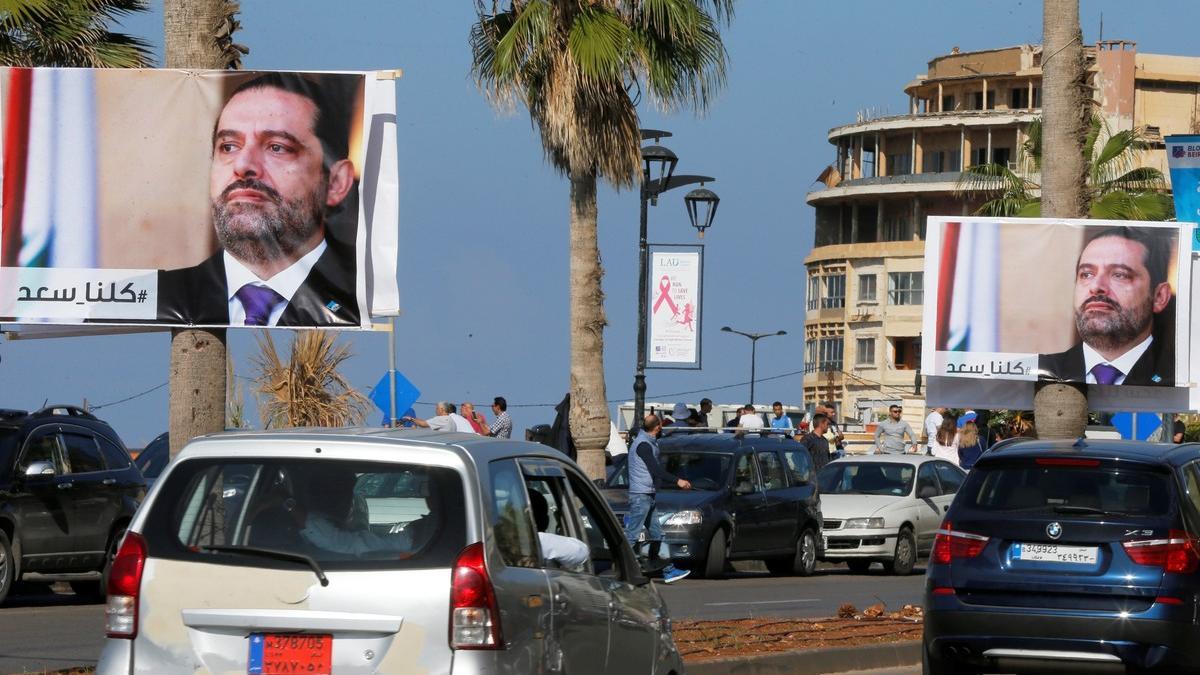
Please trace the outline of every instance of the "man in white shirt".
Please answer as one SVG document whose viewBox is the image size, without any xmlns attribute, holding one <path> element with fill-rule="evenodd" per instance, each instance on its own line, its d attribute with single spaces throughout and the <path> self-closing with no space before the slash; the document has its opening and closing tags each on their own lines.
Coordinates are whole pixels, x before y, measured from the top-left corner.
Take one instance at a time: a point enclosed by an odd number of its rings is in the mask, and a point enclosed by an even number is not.
<svg viewBox="0 0 1200 675">
<path fill-rule="evenodd" d="M 938 430 L 943 422 L 946 409 L 943 407 L 937 407 L 932 409 L 925 419 L 924 423 L 924 427 L 927 440 L 927 454 L 933 454 L 934 444 L 937 436 Z"/>
<path fill-rule="evenodd" d="M 452 403 L 441 401 L 436 404 L 435 416 L 426 420 L 413 417 L 402 417 L 402 421 L 410 422 L 419 427 L 442 431 L 454 431 L 466 433 L 476 433 L 469 421 L 456 412 L 456 406 Z"/>
<path fill-rule="evenodd" d="M 1173 326 L 1174 310 L 1170 310 L 1173 293 L 1167 276 L 1173 253 L 1172 229 L 1147 227 L 1110 227 L 1089 238 L 1077 261 L 1074 286 L 1075 324 L 1082 341 L 1065 352 L 1040 355 L 1038 367 L 1040 377 L 1103 385 L 1175 385 L 1174 346 L 1156 339 L 1154 334 L 1155 322 Z"/>
<path fill-rule="evenodd" d="M 354 167 L 349 159 L 349 125 L 314 79 L 291 73 L 269 73 L 239 86 L 224 106 L 214 128 L 210 182 L 213 224 L 222 250 L 195 267 L 160 272 L 158 282 L 158 319 L 163 322 L 200 325 L 356 325 L 359 321 L 353 245 L 342 245 L 327 236 L 327 210 L 341 206 L 355 189 Z"/>
<path fill-rule="evenodd" d="M 575 538 L 546 532 L 549 526 L 549 513 L 547 500 L 537 489 L 529 489 L 530 503 L 544 560 L 564 569 L 581 572 L 590 557 L 589 547 L 582 541 Z"/>
<path fill-rule="evenodd" d="M 738 427 L 743 430 L 763 429 L 765 425 L 761 416 L 756 411 L 753 405 L 748 404 L 743 408 L 743 412 L 739 419 Z"/>
</svg>

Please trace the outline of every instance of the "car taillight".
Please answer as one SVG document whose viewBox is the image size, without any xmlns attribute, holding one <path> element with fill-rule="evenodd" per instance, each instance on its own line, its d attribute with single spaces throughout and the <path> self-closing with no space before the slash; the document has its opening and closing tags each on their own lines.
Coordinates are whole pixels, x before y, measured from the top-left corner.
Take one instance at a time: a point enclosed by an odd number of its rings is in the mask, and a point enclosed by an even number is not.
<svg viewBox="0 0 1200 675">
<path fill-rule="evenodd" d="M 1176 573 L 1193 573 L 1200 565 L 1200 548 L 1197 541 L 1191 538 L 1186 531 L 1170 530 L 1167 539 L 1156 539 L 1129 541 L 1122 544 L 1126 553 L 1135 564 L 1162 567 L 1165 572 Z"/>
<path fill-rule="evenodd" d="M 453 568 L 451 594 L 450 647 L 457 649 L 500 649 L 504 647 L 500 624 L 500 616 L 494 591 L 485 562 L 482 542 L 477 542 L 464 549 L 459 555 Z"/>
<path fill-rule="evenodd" d="M 976 557 L 981 553 L 989 540 L 987 536 L 953 530 L 953 525 L 948 519 L 936 533 L 931 558 L 932 562 L 939 564 L 949 564 L 954 559 Z"/>
<path fill-rule="evenodd" d="M 111 565 L 107 587 L 107 604 L 105 612 L 105 627 L 107 636 L 111 638 L 133 639 L 137 636 L 138 622 L 137 612 L 141 581 L 147 554 L 146 542 L 138 533 L 127 532 Z"/>
</svg>

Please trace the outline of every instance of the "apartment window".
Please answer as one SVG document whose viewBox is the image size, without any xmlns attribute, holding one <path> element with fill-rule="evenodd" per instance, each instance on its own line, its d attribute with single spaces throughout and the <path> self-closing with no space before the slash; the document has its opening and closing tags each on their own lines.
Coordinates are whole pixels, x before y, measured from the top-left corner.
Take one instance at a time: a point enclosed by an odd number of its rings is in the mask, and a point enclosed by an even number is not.
<svg viewBox="0 0 1200 675">
<path fill-rule="evenodd" d="M 906 239 L 907 231 L 908 227 L 907 218 L 903 216 L 894 216 L 884 220 L 883 227 L 883 241 L 902 241 Z"/>
<path fill-rule="evenodd" d="M 895 154 L 887 156 L 887 172 L 889 176 L 902 175 L 907 175 L 911 173 L 911 154 Z"/>
<path fill-rule="evenodd" d="M 1026 87 L 1011 88 L 1010 103 L 1010 109 L 1024 109 L 1029 107 L 1029 89 Z"/>
<path fill-rule="evenodd" d="M 889 274 L 889 303 L 893 305 L 921 305 L 923 301 L 923 272 L 894 272 Z"/>
<path fill-rule="evenodd" d="M 924 153 L 922 171 L 928 173 L 952 172 L 961 170 L 959 164 L 960 150 L 939 150 L 937 151 L 928 151 Z"/>
<path fill-rule="evenodd" d="M 1032 108 L 1041 108 L 1040 87 L 1033 87 L 1033 95 Z"/>
<path fill-rule="evenodd" d="M 867 147 L 864 139 L 861 156 L 861 169 L 863 178 L 871 178 L 876 176 L 876 154 L 873 142 L 871 146 Z"/>
<path fill-rule="evenodd" d="M 992 163 L 1002 166 L 1008 166 L 1008 164 L 1012 159 L 1012 153 L 1010 148 L 1004 147 L 994 147 L 992 151 Z"/>
<path fill-rule="evenodd" d="M 807 301 L 807 309 L 811 311 L 820 308 L 820 287 L 821 281 L 819 277 L 810 275 L 808 284 Z"/>
<path fill-rule="evenodd" d="M 946 112 L 953 111 L 955 110 L 956 103 L 954 95 L 943 95 L 942 100 L 942 110 Z"/>
<path fill-rule="evenodd" d="M 858 277 L 858 302 L 875 302 L 877 299 L 877 275 L 873 274 L 860 274 Z"/>
<path fill-rule="evenodd" d="M 845 306 L 845 274 L 823 276 L 824 293 L 821 298 L 820 305 L 821 309 L 842 308 Z"/>
<path fill-rule="evenodd" d="M 973 110 L 986 110 L 994 108 L 994 90 L 988 90 L 986 101 L 985 100 L 983 91 L 974 92 L 973 97 Z"/>
<path fill-rule="evenodd" d="M 988 164 L 990 163 L 988 157 L 987 149 L 985 145 L 984 147 L 978 147 L 971 150 L 971 166 L 976 166 Z"/>
<path fill-rule="evenodd" d="M 915 370 L 920 368 L 921 355 L 919 338 L 914 337 L 897 337 L 889 339 L 892 344 L 893 354 L 893 368 L 900 370 Z"/>
<path fill-rule="evenodd" d="M 875 337 L 868 338 L 857 338 L 856 343 L 856 366 L 875 366 Z"/>
<path fill-rule="evenodd" d="M 843 366 L 843 338 L 839 337 L 822 338 L 817 341 L 818 357 L 817 361 L 819 370 L 824 371 L 828 370 L 841 371 Z"/>
</svg>

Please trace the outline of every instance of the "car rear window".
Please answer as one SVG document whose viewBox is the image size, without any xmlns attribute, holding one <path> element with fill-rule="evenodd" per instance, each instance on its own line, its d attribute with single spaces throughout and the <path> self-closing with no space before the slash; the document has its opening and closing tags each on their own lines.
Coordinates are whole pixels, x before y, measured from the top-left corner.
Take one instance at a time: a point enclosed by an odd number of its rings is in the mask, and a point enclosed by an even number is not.
<svg viewBox="0 0 1200 675">
<path fill-rule="evenodd" d="M 1045 465 L 1031 462 L 977 467 L 968 475 L 967 483 L 960 491 L 960 498 L 975 509 L 1001 511 L 1039 511 L 1088 513 L 1093 512 L 1147 516 L 1166 515 L 1171 505 L 1172 483 L 1169 473 L 1148 468 L 1091 466 Z"/>
<path fill-rule="evenodd" d="M 407 464 L 326 460 L 240 459 L 227 461 L 197 460 L 182 463 L 173 471 L 154 502 L 145 528 L 150 556 L 195 560 L 218 559 L 225 563 L 276 567 L 288 565 L 250 551 L 230 551 L 229 546 L 306 555 L 326 569 L 374 569 L 448 567 L 467 542 L 462 477 L 453 469 Z"/>
<path fill-rule="evenodd" d="M 825 466 L 818 474 L 818 483 L 820 492 L 830 494 L 854 494 L 902 496 L 911 493 L 915 471 L 914 464 L 900 463 L 838 461 Z"/>
</svg>

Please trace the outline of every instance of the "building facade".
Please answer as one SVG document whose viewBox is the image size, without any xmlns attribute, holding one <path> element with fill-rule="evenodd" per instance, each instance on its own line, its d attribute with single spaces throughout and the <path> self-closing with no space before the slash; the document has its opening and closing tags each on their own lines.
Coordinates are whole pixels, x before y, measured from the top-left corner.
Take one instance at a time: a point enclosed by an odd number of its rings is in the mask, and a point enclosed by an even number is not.
<svg viewBox="0 0 1200 675">
<path fill-rule="evenodd" d="M 806 196 L 815 213 L 814 247 L 805 261 L 807 276 L 804 395 L 806 401 L 833 400 L 844 417 L 873 422 L 875 413 L 891 402 L 907 402 L 907 409 L 923 409 L 920 347 L 924 296 L 923 261 L 926 216 L 971 214 L 985 200 L 956 191 L 963 167 L 989 163 L 1002 164 L 1038 183 L 1035 168 L 1022 151 L 1030 123 L 1041 117 L 1041 46 L 1026 45 L 976 52 L 953 52 L 930 60 L 926 74 L 907 84 L 908 114 L 874 118 L 860 114 L 858 121 L 829 130 L 828 139 L 835 149 L 835 160 L 818 178 L 823 186 Z M 1094 101 L 1112 131 L 1140 128 L 1151 145 L 1138 162 L 1168 172 L 1162 137 L 1171 134 L 1200 133 L 1200 58 L 1137 53 L 1134 42 L 1108 41 L 1086 48 Z"/>
</svg>

